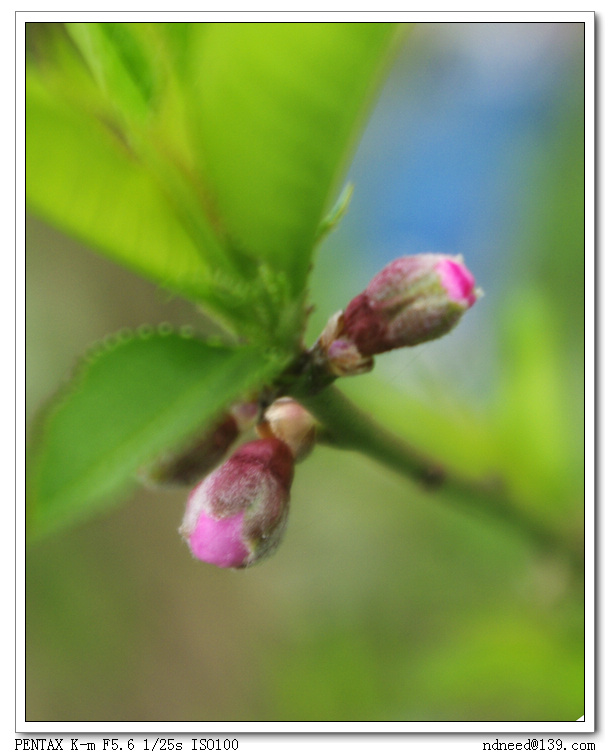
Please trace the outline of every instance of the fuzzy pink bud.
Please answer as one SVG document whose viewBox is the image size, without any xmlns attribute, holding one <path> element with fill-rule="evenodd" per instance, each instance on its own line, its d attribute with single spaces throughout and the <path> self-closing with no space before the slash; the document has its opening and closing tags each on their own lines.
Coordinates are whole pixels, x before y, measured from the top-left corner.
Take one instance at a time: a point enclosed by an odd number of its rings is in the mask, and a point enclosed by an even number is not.
<svg viewBox="0 0 610 755">
<path fill-rule="evenodd" d="M 374 277 L 364 291 L 350 302 L 343 315 L 343 327 L 341 336 L 355 344 L 361 355 L 369 356 L 405 346 L 411 346 L 440 337 L 450 331 L 457 323 L 465 311 L 474 304 L 478 296 L 473 276 L 466 268 L 461 257 L 427 253 L 418 255 L 401 257 L 391 262 Z"/>
<path fill-rule="evenodd" d="M 275 438 L 266 438 L 247 443 L 237 450 L 227 461 L 193 489 L 188 499 L 185 516 L 180 531 L 196 558 L 220 567 L 241 568 L 251 565 L 273 552 L 279 544 L 287 519 L 290 489 L 294 471 L 294 458 L 286 444 Z"/>
</svg>

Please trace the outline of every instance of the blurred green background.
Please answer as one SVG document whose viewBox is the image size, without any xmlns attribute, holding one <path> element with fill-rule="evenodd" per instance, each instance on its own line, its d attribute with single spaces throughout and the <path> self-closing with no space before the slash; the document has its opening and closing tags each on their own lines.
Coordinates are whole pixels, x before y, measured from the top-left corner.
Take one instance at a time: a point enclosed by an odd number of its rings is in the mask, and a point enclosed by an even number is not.
<svg viewBox="0 0 610 755">
<path fill-rule="evenodd" d="M 246 572 L 227 572 L 194 561 L 177 533 L 187 493 L 139 491 L 115 510 L 29 548 L 26 569 L 26 716 L 28 721 L 486 721 L 574 721 L 584 713 L 583 586 L 560 557 L 538 552 L 526 539 L 491 520 L 459 513 L 438 493 L 428 494 L 365 458 L 320 447 L 296 471 L 287 536 L 276 556 Z M 583 213 L 583 24 L 434 24 L 418 26 L 399 52 L 350 169 L 356 195 L 343 225 L 321 247 L 311 282 L 310 344 L 330 314 L 344 306 L 387 261 L 401 254 L 428 251 L 462 253 L 486 294 L 453 334 L 433 344 L 379 357 L 375 373 L 343 381 L 340 387 L 399 434 L 468 473 L 502 475 L 517 503 L 550 529 L 579 543 L 583 521 L 583 314 L 584 262 Z M 27 222 L 27 422 L 92 342 L 122 328 L 166 322 L 207 326 L 193 308 L 87 250 L 31 217 Z"/>
</svg>

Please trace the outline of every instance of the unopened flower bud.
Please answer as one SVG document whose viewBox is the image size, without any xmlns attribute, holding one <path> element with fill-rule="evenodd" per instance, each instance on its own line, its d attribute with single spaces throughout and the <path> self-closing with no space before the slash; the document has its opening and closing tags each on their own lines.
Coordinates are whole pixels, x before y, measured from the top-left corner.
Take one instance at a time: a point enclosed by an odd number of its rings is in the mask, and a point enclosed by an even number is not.
<svg viewBox="0 0 610 755">
<path fill-rule="evenodd" d="M 185 515 L 180 531 L 196 558 L 220 567 L 241 568 L 252 565 L 275 550 L 280 542 L 287 519 L 290 489 L 294 470 L 294 459 L 287 445 L 274 437 L 250 442 L 241 447 L 221 466 L 195 487 L 189 496 Z"/>
<path fill-rule="evenodd" d="M 287 445 L 296 461 L 301 461 L 310 453 L 315 443 L 316 431 L 316 426 L 314 418 L 308 411 L 292 398 L 284 397 L 275 401 L 266 411 L 262 422 L 257 425 L 256 430 L 259 436 L 263 438 L 276 437 Z"/>
<path fill-rule="evenodd" d="M 166 452 L 149 465 L 139 471 L 139 478 L 147 484 L 167 486 L 178 485 L 190 485 L 200 480 L 218 464 L 241 433 L 253 425 L 258 414 L 258 407 L 256 403 L 242 403 L 234 406 L 219 419 L 179 449 Z"/>
<path fill-rule="evenodd" d="M 465 266 L 461 257 L 427 253 L 399 258 L 390 263 L 373 278 L 365 290 L 351 301 L 344 312 L 341 337 L 354 343 L 362 356 L 369 356 L 405 346 L 411 346 L 440 337 L 450 331 L 457 323 L 465 311 L 474 304 L 479 294 L 475 287 L 474 278 Z"/>
</svg>

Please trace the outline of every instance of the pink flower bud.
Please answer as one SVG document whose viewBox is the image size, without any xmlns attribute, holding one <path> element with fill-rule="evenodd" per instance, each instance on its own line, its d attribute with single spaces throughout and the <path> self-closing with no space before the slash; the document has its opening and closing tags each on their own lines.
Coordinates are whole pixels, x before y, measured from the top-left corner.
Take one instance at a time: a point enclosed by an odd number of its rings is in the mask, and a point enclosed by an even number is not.
<svg viewBox="0 0 610 755">
<path fill-rule="evenodd" d="M 262 422 L 257 425 L 256 430 L 260 438 L 276 437 L 287 445 L 296 461 L 302 461 L 311 451 L 315 443 L 316 431 L 316 425 L 313 416 L 295 400 L 289 397 L 284 397 L 277 400 L 267 408 Z"/>
<path fill-rule="evenodd" d="M 290 488 L 294 470 L 294 459 L 287 445 L 274 437 L 249 442 L 237 450 L 227 461 L 193 489 L 188 499 L 185 516 L 180 531 L 197 559 L 222 567 L 241 568 L 252 565 L 275 550 L 279 544 L 287 519 Z"/>
<path fill-rule="evenodd" d="M 391 262 L 374 277 L 364 291 L 350 302 L 344 313 L 342 337 L 352 341 L 363 356 L 368 356 L 404 346 L 411 346 L 440 337 L 450 331 L 457 323 L 465 311 L 476 302 L 478 294 L 473 276 L 466 268 L 461 257 L 427 253 L 399 258 Z"/>
</svg>

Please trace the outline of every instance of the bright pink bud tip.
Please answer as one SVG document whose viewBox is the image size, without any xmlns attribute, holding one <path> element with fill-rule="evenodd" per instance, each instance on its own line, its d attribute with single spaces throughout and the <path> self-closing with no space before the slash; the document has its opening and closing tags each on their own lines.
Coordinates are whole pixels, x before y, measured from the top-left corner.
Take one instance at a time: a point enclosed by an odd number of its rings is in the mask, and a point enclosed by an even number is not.
<svg viewBox="0 0 610 755">
<path fill-rule="evenodd" d="M 180 530 L 195 557 L 201 560 L 221 567 L 242 568 L 253 564 L 276 549 L 283 533 L 287 519 L 290 487 L 294 470 L 294 458 L 286 444 L 275 438 L 265 438 L 244 445 L 194 489 L 189 496 L 185 516 Z"/>
<path fill-rule="evenodd" d="M 250 554 L 249 550 L 242 541 L 243 513 L 223 519 L 215 519 L 202 512 L 189 539 L 189 543 L 192 553 L 197 559 L 223 567 L 237 568 L 246 563 Z"/>
<path fill-rule="evenodd" d="M 449 298 L 459 304 L 469 307 L 473 305 L 477 300 L 477 296 L 475 290 L 475 280 L 473 276 L 461 261 L 457 261 L 453 259 L 447 258 L 439 262 L 435 268 L 440 278 L 441 283 L 447 292 Z"/>
<path fill-rule="evenodd" d="M 366 289 L 349 303 L 343 315 L 343 326 L 335 337 L 352 342 L 362 356 L 370 356 L 405 346 L 412 346 L 441 337 L 453 328 L 467 309 L 476 301 L 478 292 L 474 287 L 474 278 L 464 265 L 460 257 L 429 253 L 402 257 L 391 262 L 372 279 Z"/>
</svg>

